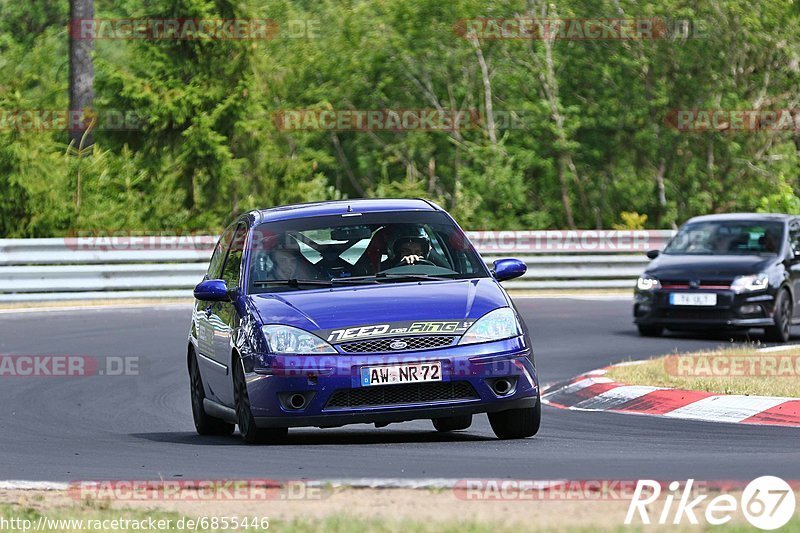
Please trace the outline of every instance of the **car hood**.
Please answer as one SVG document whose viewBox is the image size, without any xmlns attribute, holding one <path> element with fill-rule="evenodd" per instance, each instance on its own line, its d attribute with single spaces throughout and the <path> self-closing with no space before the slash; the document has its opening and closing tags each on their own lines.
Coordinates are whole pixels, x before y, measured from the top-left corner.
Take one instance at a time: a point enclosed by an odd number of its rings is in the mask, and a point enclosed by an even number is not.
<svg viewBox="0 0 800 533">
<path fill-rule="evenodd" d="M 497 308 L 509 306 L 510 302 L 495 280 L 488 278 L 477 279 L 411 283 L 398 283 L 292 291 L 251 295 L 250 302 L 260 316 L 263 324 L 283 324 L 298 327 L 321 335 L 335 330 L 376 325 L 388 325 L 387 331 L 408 327 L 411 323 L 443 321 L 450 323 L 472 321 Z M 457 329 L 463 329 L 462 323 Z"/>
<path fill-rule="evenodd" d="M 779 260 L 774 256 L 742 255 L 679 255 L 661 254 L 646 268 L 646 273 L 661 279 L 688 279 L 701 277 L 714 278 L 731 278 L 741 275 L 755 274 L 769 268 Z"/>
</svg>

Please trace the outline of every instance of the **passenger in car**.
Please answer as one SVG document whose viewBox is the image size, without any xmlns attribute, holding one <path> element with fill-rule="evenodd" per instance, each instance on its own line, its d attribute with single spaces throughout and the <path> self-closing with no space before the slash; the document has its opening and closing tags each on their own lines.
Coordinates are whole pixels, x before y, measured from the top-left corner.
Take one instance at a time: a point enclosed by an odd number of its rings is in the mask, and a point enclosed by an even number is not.
<svg viewBox="0 0 800 533">
<path fill-rule="evenodd" d="M 304 257 L 297 242 L 293 238 L 287 237 L 282 243 L 269 252 L 269 257 L 272 263 L 268 278 L 276 280 L 281 279 L 297 279 L 301 280 L 316 279 L 320 279 L 320 272 L 313 264 Z"/>
</svg>

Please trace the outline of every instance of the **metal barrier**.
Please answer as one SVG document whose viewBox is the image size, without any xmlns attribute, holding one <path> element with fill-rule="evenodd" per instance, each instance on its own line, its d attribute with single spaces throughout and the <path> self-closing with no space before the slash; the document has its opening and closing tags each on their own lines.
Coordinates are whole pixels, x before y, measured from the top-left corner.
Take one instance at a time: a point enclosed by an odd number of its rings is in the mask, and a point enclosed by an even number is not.
<svg viewBox="0 0 800 533">
<path fill-rule="evenodd" d="M 158 237 L 105 236 L 38 239 L 0 239 L 0 302 L 87 299 L 190 297 L 194 286 L 203 278 L 216 238 L 212 236 Z M 566 289 L 629 289 L 647 264 L 645 250 L 661 248 L 674 232 L 668 230 L 642 231 L 582 231 L 501 231 L 467 232 L 470 239 L 488 264 L 502 257 L 516 257 L 526 262 L 529 270 L 523 277 L 503 283 L 509 290 Z"/>
</svg>

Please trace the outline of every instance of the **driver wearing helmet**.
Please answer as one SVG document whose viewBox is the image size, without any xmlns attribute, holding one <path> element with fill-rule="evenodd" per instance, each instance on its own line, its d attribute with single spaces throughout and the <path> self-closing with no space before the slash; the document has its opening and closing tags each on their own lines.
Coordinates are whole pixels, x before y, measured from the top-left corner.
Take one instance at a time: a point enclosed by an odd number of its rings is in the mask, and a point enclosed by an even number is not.
<svg viewBox="0 0 800 533">
<path fill-rule="evenodd" d="M 382 267 L 384 269 L 399 266 L 411 265 L 416 264 L 422 261 L 428 262 L 431 249 L 430 239 L 423 228 L 419 227 L 405 228 L 396 236 L 391 248 L 392 254 Z"/>
</svg>

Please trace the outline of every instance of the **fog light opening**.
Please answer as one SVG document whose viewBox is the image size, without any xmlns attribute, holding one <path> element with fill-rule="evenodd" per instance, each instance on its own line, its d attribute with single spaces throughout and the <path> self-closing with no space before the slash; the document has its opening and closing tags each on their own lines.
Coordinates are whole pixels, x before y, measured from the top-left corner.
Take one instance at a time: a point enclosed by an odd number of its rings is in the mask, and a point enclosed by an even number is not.
<svg viewBox="0 0 800 533">
<path fill-rule="evenodd" d="M 744 305 L 739 308 L 739 312 L 744 315 L 762 314 L 762 306 L 754 304 L 749 305 Z"/>
</svg>

